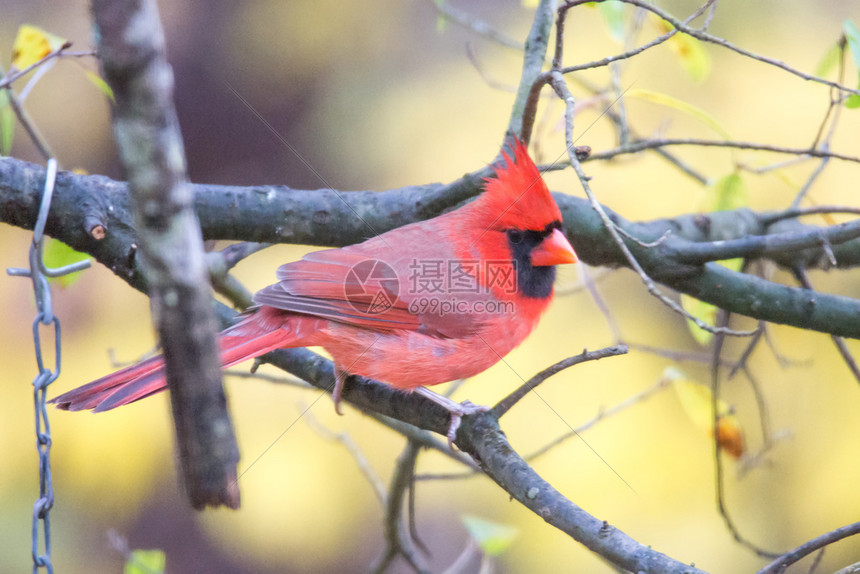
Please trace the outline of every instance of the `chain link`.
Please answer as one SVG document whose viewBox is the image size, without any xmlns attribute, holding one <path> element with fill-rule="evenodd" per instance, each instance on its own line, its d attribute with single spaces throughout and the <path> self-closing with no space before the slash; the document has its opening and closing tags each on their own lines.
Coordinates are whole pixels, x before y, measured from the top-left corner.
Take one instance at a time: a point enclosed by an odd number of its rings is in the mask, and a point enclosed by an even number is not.
<svg viewBox="0 0 860 574">
<path fill-rule="evenodd" d="M 49 513 L 54 503 L 54 496 L 50 463 L 51 433 L 46 404 L 47 387 L 60 375 L 61 345 L 60 320 L 54 315 L 48 277 L 57 277 L 87 268 L 90 264 L 89 260 L 53 269 L 45 267 L 42 255 L 44 234 L 57 174 L 57 161 L 51 157 L 47 163 L 45 187 L 29 253 L 29 268 L 8 268 L 7 275 L 31 277 L 37 308 L 37 314 L 32 327 L 38 373 L 33 381 L 34 391 L 35 429 L 39 459 L 40 495 L 33 506 L 32 531 L 32 557 L 34 574 L 42 568 L 52 574 L 50 524 Z M 41 328 L 53 328 L 55 355 L 52 369 L 46 367 L 43 356 Z"/>
</svg>

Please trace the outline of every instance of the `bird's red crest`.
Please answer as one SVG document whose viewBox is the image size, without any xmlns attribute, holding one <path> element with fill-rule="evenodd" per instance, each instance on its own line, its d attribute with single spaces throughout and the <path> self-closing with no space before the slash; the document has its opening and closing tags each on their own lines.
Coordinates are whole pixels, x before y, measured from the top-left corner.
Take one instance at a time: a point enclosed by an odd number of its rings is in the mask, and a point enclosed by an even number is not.
<svg viewBox="0 0 860 574">
<path fill-rule="evenodd" d="M 498 229 L 509 229 L 513 228 L 541 230 L 549 224 L 562 219 L 557 205 L 525 147 L 517 138 L 513 140 L 514 158 L 503 152 L 506 165 L 496 168 L 496 177 L 486 179 L 485 193 L 482 199 L 488 209 L 496 218 L 492 227 Z"/>
</svg>

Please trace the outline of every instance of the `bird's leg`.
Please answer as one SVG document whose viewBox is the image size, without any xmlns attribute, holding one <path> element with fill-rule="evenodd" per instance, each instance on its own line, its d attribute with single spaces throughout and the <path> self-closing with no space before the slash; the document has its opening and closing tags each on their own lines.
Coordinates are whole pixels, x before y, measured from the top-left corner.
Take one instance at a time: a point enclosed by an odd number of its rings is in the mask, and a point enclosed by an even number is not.
<svg viewBox="0 0 860 574">
<path fill-rule="evenodd" d="M 449 448 L 454 449 L 453 443 L 456 438 L 456 434 L 462 420 L 462 416 L 489 411 L 489 407 L 480 405 L 476 405 L 468 401 L 461 403 L 456 402 L 446 397 L 424 387 L 417 387 L 414 392 L 421 395 L 446 409 L 450 414 L 450 422 L 447 435 Z"/>
<path fill-rule="evenodd" d="M 346 378 L 349 376 L 348 372 L 342 369 L 335 363 L 334 368 L 335 383 L 332 392 L 332 397 L 334 404 L 336 413 L 339 415 L 343 414 L 340 408 L 340 404 L 342 399 L 342 393 Z"/>
</svg>

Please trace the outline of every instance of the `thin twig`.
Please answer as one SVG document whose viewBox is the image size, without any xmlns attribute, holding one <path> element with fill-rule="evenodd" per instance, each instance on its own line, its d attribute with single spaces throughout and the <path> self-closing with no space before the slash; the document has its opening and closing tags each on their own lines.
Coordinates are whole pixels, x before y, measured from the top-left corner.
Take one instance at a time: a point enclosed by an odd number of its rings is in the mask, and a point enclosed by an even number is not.
<svg viewBox="0 0 860 574">
<path fill-rule="evenodd" d="M 673 146 L 686 146 L 717 147 L 770 152 L 800 156 L 837 159 L 854 163 L 860 163 L 860 157 L 852 156 L 822 149 L 796 148 L 732 140 L 711 140 L 692 138 L 657 138 L 653 139 L 632 141 L 625 145 L 591 155 L 590 160 L 607 160 L 621 155 L 638 153 L 645 150 Z"/>
<path fill-rule="evenodd" d="M 42 157 L 46 160 L 55 157 L 47 142 L 38 130 L 35 124 L 21 104 L 17 96 L 8 84 L 4 88 L 6 91 L 9 104 L 15 115 L 28 134 L 34 144 Z M 0 67 L 0 76 L 5 75 L 3 69 Z"/>
<path fill-rule="evenodd" d="M 578 159 L 573 151 L 573 109 L 575 101 L 561 74 L 557 71 L 553 71 L 553 78 L 552 85 L 558 95 L 566 104 L 565 134 L 568 155 L 590 204 L 597 214 L 632 268 L 637 273 L 651 295 L 655 297 L 675 312 L 692 321 L 703 330 L 713 333 L 723 333 L 734 336 L 751 336 L 754 332 L 748 331 L 739 331 L 726 328 L 718 328 L 708 324 L 699 318 L 686 311 L 682 306 L 662 293 L 651 278 L 647 274 L 626 244 L 618 231 L 618 227 L 610 219 L 592 191 L 588 182 L 589 178 L 584 172 Z"/>
<path fill-rule="evenodd" d="M 383 524 L 386 543 L 386 547 L 378 560 L 371 568 L 372 572 L 381 573 L 385 571 L 391 563 L 398 555 L 403 557 L 416 573 L 429 574 L 430 571 L 403 524 L 402 516 L 404 494 L 413 484 L 414 467 L 419 450 L 418 446 L 411 441 L 407 441 L 407 445 L 398 459 L 391 481 L 386 499 L 385 515 Z"/>
<path fill-rule="evenodd" d="M 712 430 L 714 449 L 715 490 L 718 510 L 729 532 L 736 542 L 748 548 L 760 557 L 772 558 L 780 554 L 765 550 L 743 536 L 729 513 L 725 498 L 725 488 L 724 471 L 722 461 L 722 448 L 719 441 L 719 423 L 721 416 L 719 411 L 720 391 L 720 359 L 726 338 L 724 334 L 715 334 L 713 341 L 713 359 L 711 367 L 712 419 Z M 724 325 L 729 322 L 730 313 L 722 309 L 718 314 L 717 324 Z"/>
<path fill-rule="evenodd" d="M 550 377 L 570 367 L 586 362 L 613 356 L 627 354 L 627 347 L 623 345 L 616 345 L 595 351 L 584 350 L 581 354 L 566 358 L 539 372 L 496 404 L 490 411 L 495 418 L 500 418 L 525 396 Z"/>
<path fill-rule="evenodd" d="M 508 93 L 516 93 L 516 86 L 508 84 L 504 84 L 490 77 L 488 73 L 484 69 L 482 65 L 478 60 L 477 54 L 473 45 L 471 42 L 466 44 L 466 53 L 469 61 L 485 83 L 487 85 L 493 89 Z"/>
<path fill-rule="evenodd" d="M 819 549 L 838 541 L 853 535 L 860 534 L 860 521 L 844 526 L 811 539 L 798 547 L 780 556 L 775 560 L 759 571 L 758 574 L 781 574 L 789 566 L 797 562 L 804 557 Z"/>
<path fill-rule="evenodd" d="M 781 160 L 761 166 L 755 166 L 742 162 L 736 162 L 736 166 L 740 169 L 756 175 L 764 175 L 774 171 L 803 164 L 809 162 L 812 158 L 805 156 L 800 157 L 794 157 L 787 159 Z"/>
<path fill-rule="evenodd" d="M 634 395 L 608 408 L 601 408 L 593 418 L 578 426 L 572 431 L 563 434 L 552 441 L 524 457 L 527 461 L 532 462 L 536 459 L 545 454 L 555 447 L 589 429 L 601 421 L 646 400 L 650 398 L 660 391 L 668 387 L 671 381 L 668 377 L 660 377 L 657 383 Z"/>
<path fill-rule="evenodd" d="M 371 486 L 378 499 L 383 506 L 387 506 L 387 496 L 385 486 L 380 478 L 373 469 L 367 458 L 356 443 L 348 433 L 335 432 L 328 428 L 312 414 L 311 410 L 306 405 L 302 405 L 300 410 L 305 413 L 303 418 L 310 428 L 325 439 L 339 443 L 346 449 L 357 464 L 359 469 Z"/>
<path fill-rule="evenodd" d="M 763 226 L 768 227 L 779 221 L 812 215 L 831 214 L 847 214 L 860 215 L 860 208 L 845 206 L 840 206 L 824 205 L 824 206 L 798 207 L 793 207 L 782 211 L 770 213 L 764 213 L 758 216 L 759 220 Z"/>
<path fill-rule="evenodd" d="M 710 353 L 700 352 L 681 351 L 669 349 L 664 349 L 648 345 L 623 341 L 632 350 L 638 351 L 650 354 L 680 362 L 692 362 L 706 364 L 711 364 L 713 358 Z M 720 364 L 723 367 L 733 368 L 738 362 L 721 357 Z"/>
<path fill-rule="evenodd" d="M 494 28 L 487 23 L 471 15 L 457 9 L 448 2 L 441 0 L 429 0 L 441 17 L 466 29 L 478 35 L 485 37 L 502 46 L 521 52 L 525 49 L 523 44 L 505 35 Z"/>
<path fill-rule="evenodd" d="M 620 329 L 611 312 L 609 307 L 592 277 L 589 269 L 584 263 L 580 263 L 579 266 L 583 283 L 585 287 L 588 291 L 598 309 L 604 317 L 612 335 L 613 339 L 616 343 L 621 343 L 621 336 Z"/>
<path fill-rule="evenodd" d="M 747 362 L 761 341 L 763 337 L 766 324 L 764 321 L 759 321 L 757 331 L 750 339 L 741 355 L 736 363 L 731 369 L 727 377 L 728 380 L 732 380 L 738 371 L 747 367 Z"/>
<path fill-rule="evenodd" d="M 251 292 L 245 286 L 228 272 L 243 259 L 254 253 L 273 245 L 269 243 L 241 242 L 229 246 L 221 251 L 210 251 L 205 254 L 210 280 L 214 290 L 228 299 L 236 309 L 241 310 L 247 309 L 253 304 Z"/>
<path fill-rule="evenodd" d="M 696 265 L 714 261 L 719 261 L 741 257 L 748 258 L 757 258 L 817 248 L 823 249 L 828 256 L 832 265 L 836 265 L 832 250 L 828 253 L 829 246 L 842 244 L 860 237 L 860 219 L 844 223 L 835 224 L 825 228 L 815 228 L 797 231 L 792 231 L 755 236 L 748 236 L 738 239 L 708 242 L 685 242 L 673 249 L 673 256 L 678 263 Z"/>
<path fill-rule="evenodd" d="M 61 56 L 83 57 L 95 55 L 95 51 L 67 52 L 73 43 L 67 41 L 62 45 L 51 51 L 39 60 L 20 70 L 15 70 L 7 76 L 0 79 L 0 90 L 10 86 L 16 81 L 27 74 L 31 71 L 46 64 L 52 60 Z"/>
<path fill-rule="evenodd" d="M 712 35 L 702 30 L 690 27 L 684 22 L 645 0 L 620 0 L 626 3 L 636 6 L 653 13 L 680 31 L 699 40 L 721 46 L 740 55 L 775 67 L 783 70 L 804 80 L 818 83 L 832 87 L 846 93 L 860 95 L 860 90 L 852 89 L 838 83 L 805 73 L 790 66 L 779 60 L 759 55 L 739 47 L 724 39 Z M 568 0 L 567 6 L 572 7 L 590 2 L 593 0 Z M 606 0 L 595 0 L 601 2 Z"/>
<path fill-rule="evenodd" d="M 376 413 L 368 412 L 366 414 L 379 422 L 404 436 L 414 443 L 426 448 L 434 450 L 461 464 L 474 471 L 480 472 L 480 469 L 472 458 L 460 451 L 449 448 L 447 443 L 436 438 L 437 435 L 429 431 L 421 429 L 399 420 Z"/>
</svg>

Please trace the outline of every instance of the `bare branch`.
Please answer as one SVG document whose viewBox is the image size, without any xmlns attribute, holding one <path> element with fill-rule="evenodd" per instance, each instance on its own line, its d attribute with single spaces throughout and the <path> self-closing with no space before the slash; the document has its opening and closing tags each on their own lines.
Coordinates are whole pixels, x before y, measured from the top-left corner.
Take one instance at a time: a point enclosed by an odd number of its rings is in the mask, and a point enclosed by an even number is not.
<svg viewBox="0 0 860 574">
<path fill-rule="evenodd" d="M 525 53 L 521 78 L 507 128 L 507 133 L 519 135 L 520 139 L 527 145 L 530 139 L 531 130 L 534 120 L 534 109 L 529 107 L 529 101 L 535 98 L 532 94 L 536 81 L 541 75 L 550 37 L 555 10 L 555 0 L 541 0 L 538 5 L 525 46 Z"/>
<path fill-rule="evenodd" d="M 485 37 L 498 44 L 521 52 L 524 48 L 523 44 L 511 38 L 500 32 L 484 21 L 457 9 L 448 2 L 441 0 L 429 0 L 429 2 L 444 19 L 454 23 L 480 36 Z"/>
<path fill-rule="evenodd" d="M 561 435 L 542 447 L 541 447 L 525 457 L 525 460 L 531 462 L 563 443 L 572 438 L 587 430 L 603 420 L 650 398 L 667 387 L 672 381 L 666 377 L 661 377 L 654 385 L 608 408 L 601 408 L 593 418 L 578 426 L 572 430 Z"/>
<path fill-rule="evenodd" d="M 128 174 L 153 315 L 164 351 L 166 375 L 169 385 L 180 460 L 190 501 L 194 508 L 223 505 L 238 508 L 237 467 L 239 454 L 221 382 L 219 350 L 215 339 L 216 323 L 211 304 L 212 292 L 207 279 L 201 234 L 193 210 L 193 194 L 186 180 L 183 146 L 172 101 L 173 77 L 165 56 L 164 38 L 155 1 L 94 0 L 93 15 L 99 30 L 99 49 L 104 76 L 115 96 L 114 125 L 121 158 Z"/>
<path fill-rule="evenodd" d="M 195 205 L 205 238 L 341 246 L 366 239 L 366 220 L 380 232 L 433 216 L 478 194 L 483 177 L 489 175 L 489 168 L 483 168 L 449 184 L 416 185 L 382 192 L 354 191 L 335 194 L 328 190 L 296 190 L 281 186 L 254 186 L 250 187 L 194 185 Z M 603 210 L 613 223 L 644 243 L 657 240 L 669 229 L 673 234 L 654 248 L 646 249 L 633 242 L 630 247 L 643 268 L 660 283 L 714 305 L 752 318 L 860 339 L 860 300 L 817 292 L 812 299 L 808 291 L 732 271 L 720 265 L 689 266 L 676 263 L 668 252 L 680 243 L 720 241 L 747 235 L 828 229 L 787 220 L 770 225 L 773 214 L 741 209 L 705 214 L 691 214 L 645 222 L 632 223 L 604 206 Z M 144 291 L 144 282 L 136 263 L 137 243 L 127 184 L 99 176 L 85 176 L 60 171 L 45 232 L 92 256 L 134 287 Z M 631 265 L 587 199 L 555 193 L 568 237 L 583 261 L 592 266 L 614 267 Z M 0 159 L 0 220 L 31 230 L 38 214 L 38 191 L 29 182 L 44 179 L 44 167 L 6 157 Z M 828 265 L 820 248 L 770 256 L 786 269 L 798 264 L 810 268 Z M 860 265 L 860 238 L 833 247 L 833 253 L 842 268 Z M 106 234 L 100 239 L 88 234 L 89 221 L 97 221 Z M 362 214 L 360 221 L 352 211 Z"/>
<path fill-rule="evenodd" d="M 839 353 L 855 380 L 860 384 L 860 367 L 842 337 L 831 335 L 831 338 Z M 797 268 L 793 272 L 798 281 L 805 289 L 814 290 L 806 272 L 803 269 Z"/>
<path fill-rule="evenodd" d="M 481 415 L 465 418 L 460 435 L 465 438 L 457 443 L 464 451 L 472 453 L 489 476 L 517 500 L 557 528 L 567 533 L 617 566 L 633 572 L 668 572 L 702 574 L 701 570 L 682 563 L 637 542 L 606 522 L 596 519 L 566 498 L 538 475 L 508 444 L 495 419 L 486 412 Z"/>
<path fill-rule="evenodd" d="M 305 405 L 300 409 L 304 414 L 304 418 L 309 427 L 316 431 L 319 435 L 328 440 L 336 442 L 342 445 L 349 453 L 356 463 L 359 469 L 372 488 L 377 498 L 383 505 L 387 505 L 387 494 L 383 483 L 370 464 L 367 458 L 349 434 L 341 432 L 334 432 L 321 423 L 307 407 L 309 405 Z"/>
<path fill-rule="evenodd" d="M 726 40 L 712 35 L 702 30 L 690 27 L 684 22 L 676 18 L 654 5 L 644 0 L 620 0 L 624 2 L 652 12 L 681 32 L 705 42 L 721 46 L 740 55 L 775 67 L 783 70 L 804 80 L 818 83 L 832 87 L 846 93 L 855 94 L 860 94 L 860 90 L 852 89 L 835 82 L 802 72 L 778 60 L 759 55 L 739 47 Z M 591 0 L 568 0 L 567 5 L 571 7 L 585 3 Z M 600 3 L 606 0 L 595 0 Z"/>
<path fill-rule="evenodd" d="M 719 425 L 721 414 L 719 410 L 721 379 L 720 374 L 721 357 L 726 335 L 716 334 L 713 340 L 713 357 L 711 367 L 711 390 L 712 394 L 711 407 L 713 450 L 717 508 L 729 532 L 736 542 L 749 549 L 759 556 L 766 558 L 772 558 L 779 555 L 764 549 L 754 543 L 742 534 L 729 512 L 725 496 L 725 484 L 722 454 L 723 448 L 720 442 Z M 722 310 L 718 315 L 717 324 L 724 325 L 728 323 L 731 314 Z"/>
<path fill-rule="evenodd" d="M 854 523 L 841 527 L 812 539 L 801 545 L 791 551 L 784 554 L 759 571 L 758 574 L 779 574 L 785 571 L 788 566 L 797 562 L 804 557 L 819 549 L 823 548 L 828 545 L 853 535 L 860 534 L 860 522 Z"/>
<path fill-rule="evenodd" d="M 415 572 L 422 574 L 430 574 L 424 559 L 419 552 L 403 522 L 403 501 L 406 491 L 413 487 L 414 467 L 420 447 L 408 440 L 407 445 L 398 460 L 391 481 L 386 499 L 385 517 L 383 522 L 386 545 L 381 556 L 375 565 L 370 568 L 372 572 L 381 573 L 385 571 L 393 559 L 399 555 L 403 557 Z"/>
<path fill-rule="evenodd" d="M 860 163 L 860 157 L 833 152 L 829 150 L 818 148 L 812 149 L 796 148 L 731 140 L 708 140 L 692 138 L 657 138 L 633 141 L 613 149 L 592 154 L 591 160 L 604 160 L 627 154 L 632 154 L 651 149 L 673 146 L 684 146 L 717 147 L 770 152 L 800 156 L 837 159 L 853 163 Z"/>
<path fill-rule="evenodd" d="M 492 408 L 491 412 L 494 417 L 500 418 L 525 396 L 550 377 L 568 368 L 581 363 L 613 356 L 627 354 L 627 347 L 623 345 L 617 345 L 590 352 L 585 349 L 581 354 L 566 358 L 539 372 L 499 402 Z"/>
<path fill-rule="evenodd" d="M 588 182 L 588 178 L 582 169 L 580 162 L 573 150 L 573 121 L 574 99 L 561 74 L 557 71 L 552 72 L 552 85 L 558 95 L 565 103 L 567 111 L 565 115 L 565 134 L 567 145 L 567 152 L 573 167 L 588 198 L 590 205 L 598 215 L 604 227 L 610 234 L 615 243 L 623 254 L 627 264 L 635 271 L 646 286 L 649 293 L 662 302 L 673 311 L 692 321 L 703 330 L 714 333 L 719 332 L 734 336 L 749 336 L 753 332 L 738 331 L 726 328 L 717 328 L 710 325 L 688 312 L 676 302 L 662 293 L 634 255 L 623 240 L 617 226 L 611 219 L 592 191 Z"/>
</svg>

